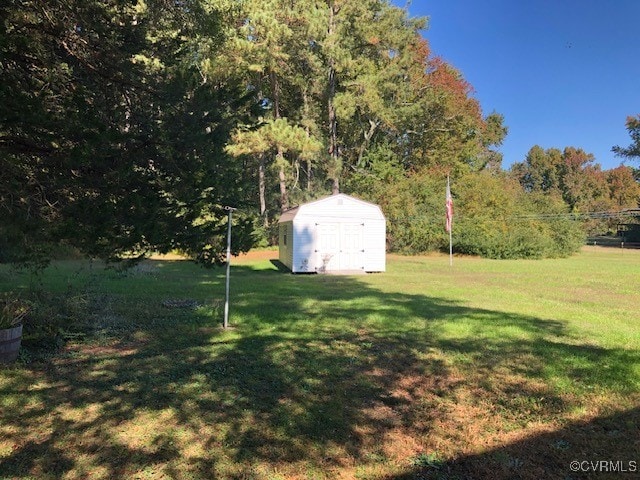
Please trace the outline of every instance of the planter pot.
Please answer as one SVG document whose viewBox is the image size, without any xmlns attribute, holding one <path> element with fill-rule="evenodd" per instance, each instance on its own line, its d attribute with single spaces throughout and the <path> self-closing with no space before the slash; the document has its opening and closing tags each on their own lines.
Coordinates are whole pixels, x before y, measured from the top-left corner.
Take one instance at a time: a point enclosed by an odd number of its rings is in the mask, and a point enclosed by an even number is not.
<svg viewBox="0 0 640 480">
<path fill-rule="evenodd" d="M 22 326 L 21 324 L 14 327 L 0 330 L 0 363 L 9 363 L 13 362 L 17 359 L 22 337 Z"/>
</svg>

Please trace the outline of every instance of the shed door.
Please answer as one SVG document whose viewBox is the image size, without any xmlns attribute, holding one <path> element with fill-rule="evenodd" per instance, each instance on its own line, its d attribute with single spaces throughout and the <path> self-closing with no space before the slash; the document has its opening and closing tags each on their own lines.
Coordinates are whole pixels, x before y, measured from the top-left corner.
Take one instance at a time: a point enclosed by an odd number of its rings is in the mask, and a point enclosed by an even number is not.
<svg viewBox="0 0 640 480">
<path fill-rule="evenodd" d="M 364 266 L 363 239 L 363 227 L 361 223 L 323 223 L 317 225 L 318 241 L 318 271 L 343 270 L 362 270 Z"/>
<path fill-rule="evenodd" d="M 323 223 L 317 225 L 318 243 L 318 248 L 317 252 L 318 258 L 317 266 L 318 271 L 337 270 L 341 267 L 339 257 L 340 250 L 339 246 L 340 240 L 340 225 L 337 223 Z"/>
<path fill-rule="evenodd" d="M 340 268 L 343 270 L 362 270 L 364 266 L 363 241 L 363 225 L 360 223 L 346 223 L 341 225 L 342 229 L 341 233 L 340 258 Z"/>
</svg>

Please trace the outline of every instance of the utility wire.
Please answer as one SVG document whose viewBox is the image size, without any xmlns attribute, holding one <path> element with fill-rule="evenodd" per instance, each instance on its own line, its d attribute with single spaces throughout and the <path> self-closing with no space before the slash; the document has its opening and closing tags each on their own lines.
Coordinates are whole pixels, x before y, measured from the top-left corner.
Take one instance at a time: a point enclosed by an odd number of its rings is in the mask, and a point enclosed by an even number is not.
<svg viewBox="0 0 640 480">
<path fill-rule="evenodd" d="M 547 213 L 514 215 L 502 215 L 498 212 L 493 219 L 481 217 L 482 221 L 496 221 L 513 220 L 517 221 L 536 220 L 563 220 L 612 219 L 633 218 L 640 217 L 640 209 L 627 209 L 616 211 L 580 212 Z M 404 221 L 426 220 L 430 222 L 441 221 L 444 225 L 445 214 L 443 205 L 442 214 L 439 212 L 431 212 L 423 214 L 399 215 L 386 215 L 387 220 Z M 459 209 L 454 216 L 454 221 L 468 220 L 472 220 L 479 217 L 464 215 Z M 337 213 L 335 215 L 329 214 L 314 214 L 313 219 L 339 219 L 341 214 Z M 369 220 L 379 220 L 370 217 Z M 366 222 L 367 218 L 361 219 Z"/>
<path fill-rule="evenodd" d="M 614 211 L 586 212 L 574 212 L 551 214 L 536 214 L 514 216 L 510 218 L 521 219 L 573 219 L 577 220 L 584 219 L 609 219 L 627 217 L 640 217 L 640 209 L 626 209 L 628 210 Z"/>
</svg>

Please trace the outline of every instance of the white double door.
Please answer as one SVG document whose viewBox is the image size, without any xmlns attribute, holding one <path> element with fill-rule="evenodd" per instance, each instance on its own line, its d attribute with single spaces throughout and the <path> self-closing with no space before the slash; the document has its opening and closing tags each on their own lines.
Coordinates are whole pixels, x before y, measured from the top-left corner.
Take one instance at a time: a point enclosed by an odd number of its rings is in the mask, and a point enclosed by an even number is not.
<svg viewBox="0 0 640 480">
<path fill-rule="evenodd" d="M 364 270 L 364 258 L 363 235 L 364 225 L 361 223 L 321 223 L 317 225 L 318 245 L 317 253 L 318 257 L 319 270 L 323 271 L 340 270 Z"/>
</svg>

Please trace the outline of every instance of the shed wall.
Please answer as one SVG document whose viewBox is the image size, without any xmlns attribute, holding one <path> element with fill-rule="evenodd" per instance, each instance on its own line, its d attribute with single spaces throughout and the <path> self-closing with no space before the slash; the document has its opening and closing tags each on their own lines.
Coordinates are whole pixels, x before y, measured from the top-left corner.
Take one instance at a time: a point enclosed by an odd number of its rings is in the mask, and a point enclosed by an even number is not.
<svg viewBox="0 0 640 480">
<path fill-rule="evenodd" d="M 293 256 L 294 248 L 293 221 L 288 221 L 279 224 L 279 261 L 292 271 L 293 269 Z"/>
</svg>

